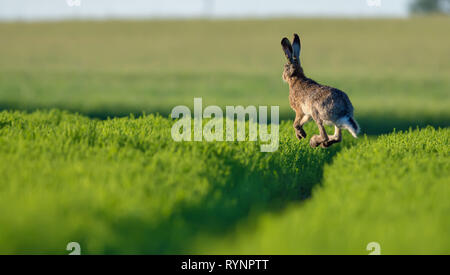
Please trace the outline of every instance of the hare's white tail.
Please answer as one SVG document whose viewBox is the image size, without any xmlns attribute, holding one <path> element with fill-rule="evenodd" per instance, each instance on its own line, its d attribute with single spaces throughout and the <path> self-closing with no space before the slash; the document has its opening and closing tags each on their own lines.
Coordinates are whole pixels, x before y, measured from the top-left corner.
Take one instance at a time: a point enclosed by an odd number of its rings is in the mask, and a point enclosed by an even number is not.
<svg viewBox="0 0 450 275">
<path fill-rule="evenodd" d="M 360 128 L 358 124 L 353 118 L 353 117 L 346 116 L 344 117 L 339 119 L 337 122 L 338 127 L 341 127 L 348 130 L 354 138 L 357 138 L 357 134 L 360 132 Z"/>
</svg>

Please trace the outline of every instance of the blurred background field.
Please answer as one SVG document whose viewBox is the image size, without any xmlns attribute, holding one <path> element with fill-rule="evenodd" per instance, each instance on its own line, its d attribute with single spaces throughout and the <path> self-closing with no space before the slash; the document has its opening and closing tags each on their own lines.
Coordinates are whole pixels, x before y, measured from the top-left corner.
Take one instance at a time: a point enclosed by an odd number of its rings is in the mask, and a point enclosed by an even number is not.
<svg viewBox="0 0 450 275">
<path fill-rule="evenodd" d="M 322 83 L 338 87 L 349 94 L 355 106 L 356 115 L 365 133 L 374 134 L 388 132 L 394 128 L 403 129 L 417 125 L 448 126 L 450 119 L 449 103 L 450 43 L 447 32 L 450 26 L 450 19 L 446 17 L 405 19 L 320 19 L 227 21 L 217 20 L 105 22 L 11 23 L 0 24 L 0 31 L 4 37 L 0 46 L 0 108 L 30 110 L 56 107 L 98 118 L 136 114 L 158 112 L 166 117 L 175 105 L 193 105 L 193 97 L 202 97 L 205 105 L 280 105 L 282 120 L 294 117 L 287 100 L 288 88 L 281 80 L 282 67 L 285 61 L 279 43 L 282 37 L 298 32 L 302 39 L 302 62 L 307 75 Z"/>
<path fill-rule="evenodd" d="M 29 4 L 25 18 L 0 22 L 0 210 L 0 253 L 66 253 L 65 246 L 69 241 L 79 241 L 85 254 L 182 253 L 282 254 L 314 253 L 323 254 L 367 254 L 366 243 L 380 241 L 383 254 L 399 253 L 450 254 L 449 194 L 450 56 L 450 18 L 442 14 L 411 16 L 401 10 L 392 16 L 389 10 L 382 16 L 330 18 L 295 18 L 291 16 L 244 18 L 203 17 L 199 18 L 111 18 L 104 20 L 76 17 L 61 21 L 34 21 L 33 8 L 38 15 L 46 8 Z M 306 141 L 297 141 L 291 127 L 294 114 L 289 106 L 287 85 L 282 82 L 281 74 L 285 59 L 280 46 L 281 38 L 298 32 L 302 40 L 301 60 L 306 74 L 320 83 L 338 87 L 349 95 L 355 108 L 355 117 L 362 127 L 362 137 L 353 140 L 346 131 L 343 142 L 325 150 L 310 148 Z M 181 105 L 193 106 L 193 97 L 203 97 L 203 105 L 257 105 L 280 106 L 280 149 L 273 154 L 261 153 L 255 142 L 175 143 L 170 136 L 171 120 L 167 119 L 173 107 Z M 369 15 L 376 12 L 363 1 L 349 0 L 342 6 L 334 1 L 324 11 L 340 10 L 346 14 L 357 1 L 361 7 L 355 10 Z M 0 3 L 0 19 L 12 10 L 6 3 L 26 3 L 6 0 Z M 405 5 L 408 1 L 383 1 L 382 7 Z M 311 123 L 305 127 L 309 138 L 319 130 Z"/>
</svg>

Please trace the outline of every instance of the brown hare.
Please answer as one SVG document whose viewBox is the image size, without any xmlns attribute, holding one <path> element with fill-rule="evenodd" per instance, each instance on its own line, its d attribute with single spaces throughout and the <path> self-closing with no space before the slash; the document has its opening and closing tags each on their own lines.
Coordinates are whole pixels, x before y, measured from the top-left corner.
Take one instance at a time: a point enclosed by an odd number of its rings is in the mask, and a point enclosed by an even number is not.
<svg viewBox="0 0 450 275">
<path fill-rule="evenodd" d="M 353 107 L 347 95 L 341 90 L 331 87 L 319 84 L 313 80 L 306 77 L 300 62 L 300 50 L 301 48 L 299 36 L 295 33 L 292 46 L 288 38 L 283 38 L 281 42 L 282 48 L 288 61 L 285 65 L 282 77 L 284 81 L 289 84 L 289 99 L 291 108 L 296 112 L 295 120 L 293 125 L 298 139 L 306 138 L 306 134 L 302 127 L 307 122 L 312 118 L 316 123 L 319 129 L 320 135 L 314 135 L 310 140 L 310 146 L 314 148 L 320 145 L 325 148 L 341 141 L 341 129 L 347 129 L 356 139 L 360 129 L 359 126 L 353 117 Z M 335 132 L 333 136 L 328 136 L 323 125 L 335 125 Z"/>
</svg>

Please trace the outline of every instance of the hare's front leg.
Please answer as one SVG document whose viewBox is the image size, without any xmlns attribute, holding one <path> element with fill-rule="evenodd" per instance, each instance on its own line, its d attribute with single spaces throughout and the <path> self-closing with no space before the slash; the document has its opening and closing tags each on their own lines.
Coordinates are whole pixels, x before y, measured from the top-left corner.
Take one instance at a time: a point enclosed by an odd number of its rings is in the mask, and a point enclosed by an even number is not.
<svg viewBox="0 0 450 275">
<path fill-rule="evenodd" d="M 296 112 L 296 117 L 293 126 L 296 132 L 296 135 L 299 140 L 303 139 L 301 138 L 306 138 L 307 135 L 303 128 L 302 128 L 305 123 L 309 121 L 310 117 L 311 116 L 306 115 L 301 112 Z"/>
<path fill-rule="evenodd" d="M 318 145 L 328 141 L 329 139 L 327 134 L 323 125 L 323 121 L 316 115 L 314 116 L 313 114 L 313 119 L 314 119 L 319 129 L 320 135 L 314 135 L 310 140 L 310 146 L 313 148 L 317 147 Z"/>
</svg>

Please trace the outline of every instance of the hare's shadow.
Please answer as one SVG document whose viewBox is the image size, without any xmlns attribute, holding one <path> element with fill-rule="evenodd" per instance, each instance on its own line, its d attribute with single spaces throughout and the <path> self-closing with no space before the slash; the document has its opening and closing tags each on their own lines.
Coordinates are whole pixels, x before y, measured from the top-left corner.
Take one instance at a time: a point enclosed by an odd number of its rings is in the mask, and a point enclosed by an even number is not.
<svg viewBox="0 0 450 275">
<path fill-rule="evenodd" d="M 333 157 L 341 150 L 356 143 L 348 142 L 333 146 L 327 149 L 311 149 L 305 140 L 303 145 L 294 139 L 299 146 L 298 150 L 283 151 L 282 157 L 271 159 L 269 166 L 271 171 L 253 166 L 249 163 L 245 164 L 229 155 L 221 156 L 223 163 L 231 169 L 225 185 L 215 185 L 201 201 L 194 206 L 179 204 L 174 213 L 156 225 L 147 224 L 145 220 L 137 219 L 119 222 L 122 226 L 115 228 L 117 235 L 125 236 L 130 234 L 129 229 L 133 228 L 134 237 L 138 237 L 141 245 L 135 253 L 158 254 L 174 254 L 192 253 L 192 246 L 198 238 L 206 236 L 215 238 L 231 231 L 238 224 L 243 221 L 248 222 L 264 213 L 281 211 L 292 202 L 299 202 L 311 197 L 312 189 L 321 183 L 323 175 L 324 166 L 332 161 Z M 112 249 L 106 253 L 113 253 L 118 252 Z"/>
<path fill-rule="evenodd" d="M 141 246 L 137 253 L 192 253 L 192 246 L 198 237 L 206 235 L 217 238 L 231 231 L 241 222 L 248 221 L 264 213 L 280 211 L 293 202 L 300 202 L 310 197 L 314 187 L 321 184 L 323 177 L 323 171 L 326 164 L 331 163 L 336 154 L 344 148 L 353 146 L 356 142 L 347 135 L 343 142 L 326 149 L 327 154 L 323 157 L 315 154 L 308 147 L 304 146 L 299 150 L 284 152 L 284 157 L 273 160 L 270 164 L 271 171 L 277 171 L 277 177 L 268 176 L 268 171 L 261 169 L 252 169 L 249 164 L 244 164 L 229 156 L 223 156 L 224 163 L 230 168 L 230 174 L 226 185 L 219 185 L 210 191 L 197 206 L 179 205 L 176 212 L 156 226 L 148 224 L 142 220 L 127 221 L 127 225 L 133 224 L 134 232 L 138 232 Z M 401 130 L 406 130 L 410 128 L 421 128 L 430 125 L 436 127 L 448 127 L 450 120 L 445 117 L 437 118 L 404 119 L 387 114 L 387 115 L 370 117 L 356 116 L 361 126 L 363 133 L 374 135 L 389 133 L 394 129 Z M 316 127 L 308 127 L 308 137 L 317 132 Z M 117 230 L 118 235 L 126 234 L 130 226 Z M 314 150 L 326 150 L 318 148 Z"/>
</svg>

